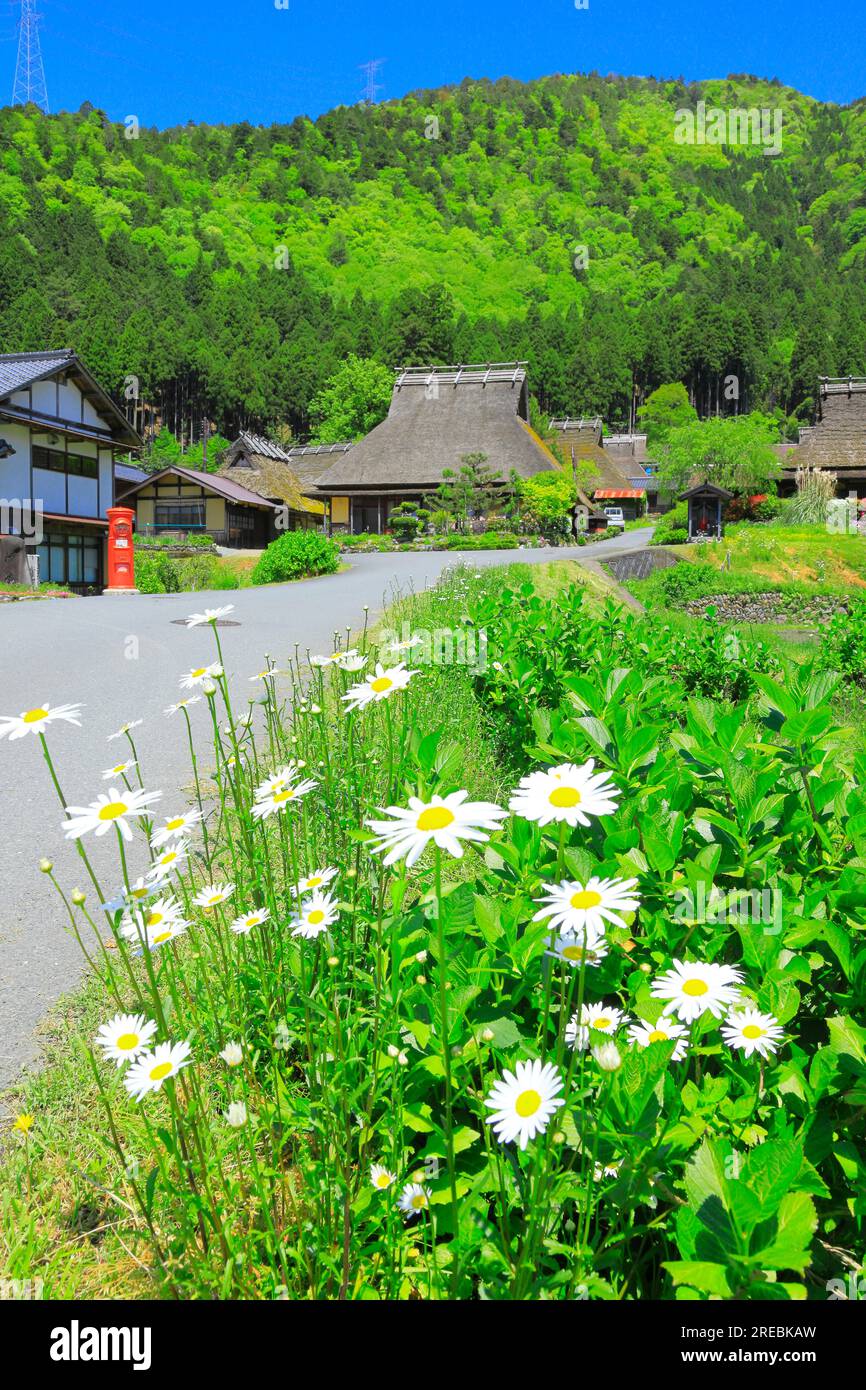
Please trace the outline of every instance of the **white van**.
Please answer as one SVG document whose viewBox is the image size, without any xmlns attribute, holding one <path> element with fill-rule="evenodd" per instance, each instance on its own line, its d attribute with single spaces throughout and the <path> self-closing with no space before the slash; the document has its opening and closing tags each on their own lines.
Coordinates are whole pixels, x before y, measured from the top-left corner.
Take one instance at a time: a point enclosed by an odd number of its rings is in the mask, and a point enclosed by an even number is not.
<svg viewBox="0 0 866 1390">
<path fill-rule="evenodd" d="M 604 514 L 608 517 L 609 524 L 625 527 L 625 520 L 623 512 L 620 507 L 608 506 L 603 507 Z"/>
</svg>

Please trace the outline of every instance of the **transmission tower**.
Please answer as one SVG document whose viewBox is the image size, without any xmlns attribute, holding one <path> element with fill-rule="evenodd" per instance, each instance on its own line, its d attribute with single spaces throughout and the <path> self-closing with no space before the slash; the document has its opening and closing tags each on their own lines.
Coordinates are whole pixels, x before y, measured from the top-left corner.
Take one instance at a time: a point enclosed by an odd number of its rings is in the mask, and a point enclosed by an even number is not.
<svg viewBox="0 0 866 1390">
<path fill-rule="evenodd" d="M 47 113 L 48 109 L 48 97 L 39 34 L 39 17 L 35 9 L 36 0 L 21 0 L 21 13 L 18 54 L 12 102 L 13 106 L 33 103 Z"/>
<path fill-rule="evenodd" d="M 377 93 L 383 89 L 383 85 L 376 82 L 376 78 L 380 69 L 384 64 L 385 60 L 379 59 L 358 66 L 366 78 L 365 88 L 361 99 L 369 105 L 375 104 Z"/>
</svg>

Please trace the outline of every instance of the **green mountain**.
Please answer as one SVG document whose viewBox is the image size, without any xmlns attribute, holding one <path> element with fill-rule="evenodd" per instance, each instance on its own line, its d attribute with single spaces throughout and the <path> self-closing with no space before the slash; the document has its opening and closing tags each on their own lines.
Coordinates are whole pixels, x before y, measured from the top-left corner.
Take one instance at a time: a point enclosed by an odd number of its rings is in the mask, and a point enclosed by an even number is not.
<svg viewBox="0 0 866 1390">
<path fill-rule="evenodd" d="M 552 413 L 600 413 L 613 424 L 627 422 L 631 403 L 665 381 L 684 380 L 701 412 L 735 408 L 725 397 L 725 378 L 738 378 L 740 406 L 808 416 L 818 375 L 866 371 L 866 100 L 845 108 L 821 104 L 776 83 L 745 77 L 696 84 L 591 75 L 555 76 L 532 83 L 474 81 L 373 107 L 358 106 L 272 128 L 195 126 L 159 131 L 114 124 L 93 108 L 47 117 L 31 108 L 0 110 L 0 347 L 9 352 L 63 344 L 79 350 L 106 386 L 122 397 L 131 376 L 177 434 L 196 437 L 206 415 L 229 436 L 240 425 L 310 432 L 310 401 L 350 351 L 388 363 L 529 358 L 538 401 Z M 781 150 L 775 157 L 760 145 L 679 143 L 677 111 L 758 107 L 781 113 Z"/>
</svg>

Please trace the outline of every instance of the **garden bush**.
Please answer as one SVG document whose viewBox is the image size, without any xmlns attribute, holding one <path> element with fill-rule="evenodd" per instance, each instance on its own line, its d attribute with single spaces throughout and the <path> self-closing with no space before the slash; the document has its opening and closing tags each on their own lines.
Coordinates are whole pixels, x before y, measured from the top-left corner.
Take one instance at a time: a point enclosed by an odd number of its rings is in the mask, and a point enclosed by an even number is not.
<svg viewBox="0 0 866 1390">
<path fill-rule="evenodd" d="M 335 572 L 339 566 L 339 551 L 335 542 L 312 530 L 287 531 L 270 544 L 261 556 L 252 573 L 252 584 L 257 585 L 281 582 Z"/>
<path fill-rule="evenodd" d="M 496 532 L 485 532 L 480 534 L 451 534 L 447 539 L 447 548 L 453 550 L 507 550 L 519 548 L 520 539 L 512 533 Z"/>
<path fill-rule="evenodd" d="M 866 597 L 855 597 L 849 601 L 849 611 L 832 618 L 822 635 L 820 661 L 823 668 L 841 672 L 847 682 L 866 687 Z"/>
<path fill-rule="evenodd" d="M 687 504 L 681 502 L 659 519 L 649 544 L 654 546 L 684 544 L 688 542 L 688 511 Z"/>
</svg>

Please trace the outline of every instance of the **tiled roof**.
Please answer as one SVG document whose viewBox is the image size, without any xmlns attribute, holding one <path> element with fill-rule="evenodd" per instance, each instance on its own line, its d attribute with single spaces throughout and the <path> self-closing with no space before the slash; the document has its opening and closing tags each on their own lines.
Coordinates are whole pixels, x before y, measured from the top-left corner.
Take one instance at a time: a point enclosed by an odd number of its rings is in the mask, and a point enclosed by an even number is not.
<svg viewBox="0 0 866 1390">
<path fill-rule="evenodd" d="M 56 350 L 58 351 L 14 354 L 0 354 L 0 399 L 7 397 L 58 369 L 74 358 L 75 354 L 70 350 Z"/>
</svg>

